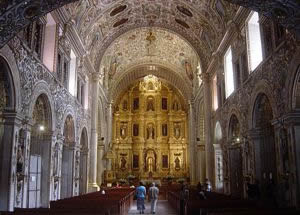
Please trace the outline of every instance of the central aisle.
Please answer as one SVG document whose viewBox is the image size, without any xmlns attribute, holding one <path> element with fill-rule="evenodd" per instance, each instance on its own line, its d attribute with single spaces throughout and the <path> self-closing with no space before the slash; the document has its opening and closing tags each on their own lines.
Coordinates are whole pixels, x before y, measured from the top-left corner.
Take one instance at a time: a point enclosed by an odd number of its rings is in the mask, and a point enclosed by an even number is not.
<svg viewBox="0 0 300 215">
<path fill-rule="evenodd" d="M 167 200 L 158 200 L 157 205 L 156 211 L 156 215 L 176 215 L 176 211 L 170 206 Z M 134 201 L 134 204 L 129 211 L 128 215 L 135 214 L 139 214 L 138 210 L 137 212 L 136 201 Z M 150 214 L 151 206 L 150 201 L 149 203 L 147 200 L 145 208 L 146 206 L 145 214 Z"/>
</svg>

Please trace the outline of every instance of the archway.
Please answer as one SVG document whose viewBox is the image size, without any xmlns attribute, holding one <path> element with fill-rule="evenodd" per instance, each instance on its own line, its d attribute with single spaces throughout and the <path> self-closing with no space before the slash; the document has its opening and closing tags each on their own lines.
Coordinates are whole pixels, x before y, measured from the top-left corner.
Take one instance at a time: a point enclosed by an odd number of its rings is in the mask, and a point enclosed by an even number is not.
<svg viewBox="0 0 300 215">
<path fill-rule="evenodd" d="M 80 171 L 79 175 L 80 179 L 79 184 L 79 193 L 80 195 L 86 193 L 87 191 L 87 175 L 88 151 L 88 137 L 86 128 L 85 127 L 82 131 L 81 137 L 80 140 Z"/>
<path fill-rule="evenodd" d="M 15 90 L 11 71 L 9 66 L 7 62 L 4 58 L 0 56 L 0 173 L 1 171 L 0 178 L 0 210 L 8 210 L 8 205 L 2 204 L 2 202 L 8 202 L 9 197 L 8 193 L 10 193 L 9 181 L 11 177 L 11 169 L 6 167 L 16 168 L 12 165 L 11 160 L 13 144 L 14 133 L 12 132 L 15 125 L 5 121 L 6 116 L 5 115 L 6 110 L 15 110 Z"/>
<path fill-rule="evenodd" d="M 51 133 L 52 126 L 51 111 L 48 98 L 45 94 L 41 94 L 36 100 L 32 114 L 33 124 L 31 135 L 30 154 L 29 182 L 28 191 L 28 207 L 30 208 L 47 207 L 49 202 L 50 178 L 50 163 L 51 141 Z"/>
<path fill-rule="evenodd" d="M 240 144 L 240 126 L 238 118 L 233 114 L 230 119 L 229 126 L 228 141 L 229 139 L 229 169 L 230 175 L 229 173 L 230 181 L 230 189 L 231 195 L 236 197 L 241 198 L 243 193 L 243 186 L 242 159 L 242 150 Z"/>
<path fill-rule="evenodd" d="M 265 94 L 262 93 L 257 96 L 254 107 L 253 116 L 253 127 L 256 134 L 256 138 L 254 139 L 255 161 L 255 170 L 256 178 L 261 182 L 262 188 L 266 188 L 269 183 L 271 178 L 276 184 L 277 180 L 276 153 L 275 146 L 275 141 L 274 128 L 271 123 L 271 121 L 273 118 L 273 111 L 270 102 L 268 98 Z"/>
<path fill-rule="evenodd" d="M 61 193 L 60 197 L 63 198 L 71 197 L 73 194 L 73 163 L 74 157 L 75 135 L 75 130 L 73 117 L 70 115 L 68 115 L 65 121 L 64 126 L 64 134 L 63 132 L 64 139 L 62 157 L 61 181 Z"/>
</svg>

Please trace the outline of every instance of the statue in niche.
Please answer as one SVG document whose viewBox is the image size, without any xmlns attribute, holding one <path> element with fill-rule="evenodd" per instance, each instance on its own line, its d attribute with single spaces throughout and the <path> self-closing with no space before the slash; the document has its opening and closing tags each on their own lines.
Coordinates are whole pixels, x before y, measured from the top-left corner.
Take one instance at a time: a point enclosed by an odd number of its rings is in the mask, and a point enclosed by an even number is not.
<svg viewBox="0 0 300 215">
<path fill-rule="evenodd" d="M 153 100 L 152 98 L 149 98 L 147 104 L 147 111 L 154 111 L 154 107 Z"/>
<path fill-rule="evenodd" d="M 123 138 L 124 139 L 127 135 L 127 126 L 124 122 L 123 124 L 121 124 L 120 130 L 120 134 L 121 138 Z"/>
<path fill-rule="evenodd" d="M 174 126 L 174 135 L 177 140 L 180 136 L 180 124 L 178 123 L 177 122 Z"/>
<path fill-rule="evenodd" d="M 128 107 L 127 100 L 124 100 L 123 103 L 122 107 L 123 111 L 127 111 L 128 109 Z"/>
<path fill-rule="evenodd" d="M 120 163 L 120 169 L 126 169 L 126 164 L 127 162 L 125 158 L 123 157 L 122 156 Z"/>
<path fill-rule="evenodd" d="M 280 142 L 281 154 L 283 166 L 283 170 L 284 172 L 288 172 L 289 170 L 289 160 L 288 145 L 287 132 L 285 128 L 281 127 L 279 132 Z"/>
<path fill-rule="evenodd" d="M 116 58 L 112 60 L 110 67 L 109 77 L 112 78 L 113 78 L 113 77 L 115 74 L 117 70 L 117 59 Z"/>
<path fill-rule="evenodd" d="M 138 124 L 134 124 L 133 127 L 133 136 L 139 136 L 139 125 Z"/>
<path fill-rule="evenodd" d="M 54 149 L 53 162 L 53 175 L 56 176 L 58 175 L 58 169 L 59 153 L 59 146 L 57 142 Z"/>
<path fill-rule="evenodd" d="M 167 124 L 162 124 L 162 136 L 167 136 L 168 131 Z"/>
<path fill-rule="evenodd" d="M 194 77 L 191 64 L 187 61 L 185 61 L 184 64 L 186 72 L 187 75 L 190 80 L 193 80 Z"/>
<path fill-rule="evenodd" d="M 168 107 L 167 102 L 167 98 L 162 98 L 162 110 L 166 110 L 168 109 L 167 105 Z"/>
<path fill-rule="evenodd" d="M 133 110 L 138 110 L 139 108 L 139 98 L 134 98 L 133 103 Z"/>
<path fill-rule="evenodd" d="M 173 109 L 174 111 L 178 111 L 179 109 L 179 105 L 177 101 L 174 101 L 173 105 Z"/>
<path fill-rule="evenodd" d="M 153 157 L 149 157 L 148 160 L 148 170 L 149 172 L 153 172 L 154 170 L 154 165 L 155 165 Z"/>
<path fill-rule="evenodd" d="M 180 160 L 177 156 L 174 162 L 175 164 L 175 169 L 178 170 L 180 169 Z"/>
<path fill-rule="evenodd" d="M 147 131 L 147 139 L 154 139 L 154 131 L 153 124 L 149 123 L 151 124 L 148 124 Z"/>
</svg>

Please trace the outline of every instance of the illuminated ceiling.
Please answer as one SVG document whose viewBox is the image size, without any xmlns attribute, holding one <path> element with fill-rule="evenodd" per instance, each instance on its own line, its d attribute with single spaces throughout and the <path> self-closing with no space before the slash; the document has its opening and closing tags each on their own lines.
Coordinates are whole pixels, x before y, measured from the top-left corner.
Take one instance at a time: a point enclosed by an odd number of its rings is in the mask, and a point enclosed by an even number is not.
<svg viewBox="0 0 300 215">
<path fill-rule="evenodd" d="M 110 77 L 117 77 L 131 68 L 138 65 L 152 64 L 153 65 L 161 65 L 179 73 L 183 76 L 187 76 L 186 71 L 187 63 L 193 73 L 197 73 L 197 68 L 199 64 L 199 57 L 192 47 L 184 40 L 175 34 L 159 28 L 139 28 L 127 32 L 115 40 L 106 51 L 101 63 L 101 72 L 104 69 L 108 70 Z M 115 68 L 111 67 L 115 66 Z"/>
<path fill-rule="evenodd" d="M 128 31 L 142 27 L 157 27 L 171 31 L 179 35 L 191 44 L 199 56 L 202 67 L 205 69 L 212 54 L 216 49 L 225 32 L 227 23 L 232 19 L 238 7 L 227 3 L 221 0 L 204 0 L 200 1 L 192 0 L 172 0 L 168 1 L 150 0 L 95 0 L 77 2 L 66 6 L 65 9 L 67 10 L 81 35 L 88 51 L 91 59 L 95 66 L 96 70 L 99 70 L 101 60 L 106 49 L 121 35 Z"/>
</svg>

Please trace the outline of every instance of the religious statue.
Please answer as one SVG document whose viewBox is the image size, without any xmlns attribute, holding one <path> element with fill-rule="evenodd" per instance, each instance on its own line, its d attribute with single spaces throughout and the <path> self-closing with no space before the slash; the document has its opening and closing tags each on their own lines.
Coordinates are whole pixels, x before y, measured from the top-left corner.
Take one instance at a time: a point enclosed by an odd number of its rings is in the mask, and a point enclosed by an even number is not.
<svg viewBox="0 0 300 215">
<path fill-rule="evenodd" d="M 126 169 L 126 164 L 127 162 L 125 158 L 123 156 L 121 159 L 120 165 L 120 169 Z"/>
<path fill-rule="evenodd" d="M 167 106 L 168 106 L 167 103 L 167 98 L 162 98 L 162 110 L 167 110 L 168 109 Z"/>
<path fill-rule="evenodd" d="M 124 100 L 123 102 L 123 106 L 122 104 L 123 108 L 122 106 L 123 111 L 127 111 L 128 109 L 127 105 L 128 107 L 127 100 Z"/>
<path fill-rule="evenodd" d="M 179 125 L 178 123 L 174 125 L 174 135 L 177 140 L 180 136 L 180 123 Z"/>
<path fill-rule="evenodd" d="M 180 169 L 180 160 L 177 156 L 174 162 L 175 162 L 175 169 L 178 169 L 176 170 Z"/>
<path fill-rule="evenodd" d="M 153 100 L 152 98 L 150 99 L 148 99 L 147 106 L 147 111 L 154 111 L 154 107 Z"/>
<path fill-rule="evenodd" d="M 280 143 L 281 155 L 282 159 L 283 167 L 284 172 L 288 172 L 289 170 L 289 158 L 288 147 L 287 134 L 286 129 L 282 127 L 283 128 L 280 128 L 279 136 L 280 138 Z"/>
<path fill-rule="evenodd" d="M 58 175 L 58 170 L 59 154 L 59 145 L 60 144 L 56 143 L 54 148 L 53 163 L 53 175 L 56 176 Z"/>
<path fill-rule="evenodd" d="M 139 98 L 134 98 L 133 103 L 133 110 L 138 110 L 139 108 Z"/>
<path fill-rule="evenodd" d="M 126 132 L 127 128 L 126 124 L 123 123 L 120 128 L 120 134 L 121 138 L 123 138 L 124 139 L 127 135 L 127 130 Z"/>
<path fill-rule="evenodd" d="M 162 124 L 162 136 L 167 136 L 168 131 L 167 124 Z"/>
<path fill-rule="evenodd" d="M 173 109 L 174 111 L 178 111 L 179 109 L 179 105 L 177 101 L 174 101 L 173 105 Z"/>
<path fill-rule="evenodd" d="M 117 68 L 117 59 L 115 58 L 116 59 L 112 60 L 110 67 L 109 77 L 111 78 L 115 75 Z"/>
<path fill-rule="evenodd" d="M 154 139 L 154 129 L 152 124 L 148 124 L 147 131 L 147 139 Z"/>
<path fill-rule="evenodd" d="M 187 75 L 190 80 L 194 80 L 192 79 L 194 78 L 192 69 L 191 64 L 187 61 L 185 61 L 184 64 L 186 72 Z"/>
<path fill-rule="evenodd" d="M 134 124 L 133 127 L 133 136 L 139 136 L 139 125 L 138 124 Z"/>
</svg>

